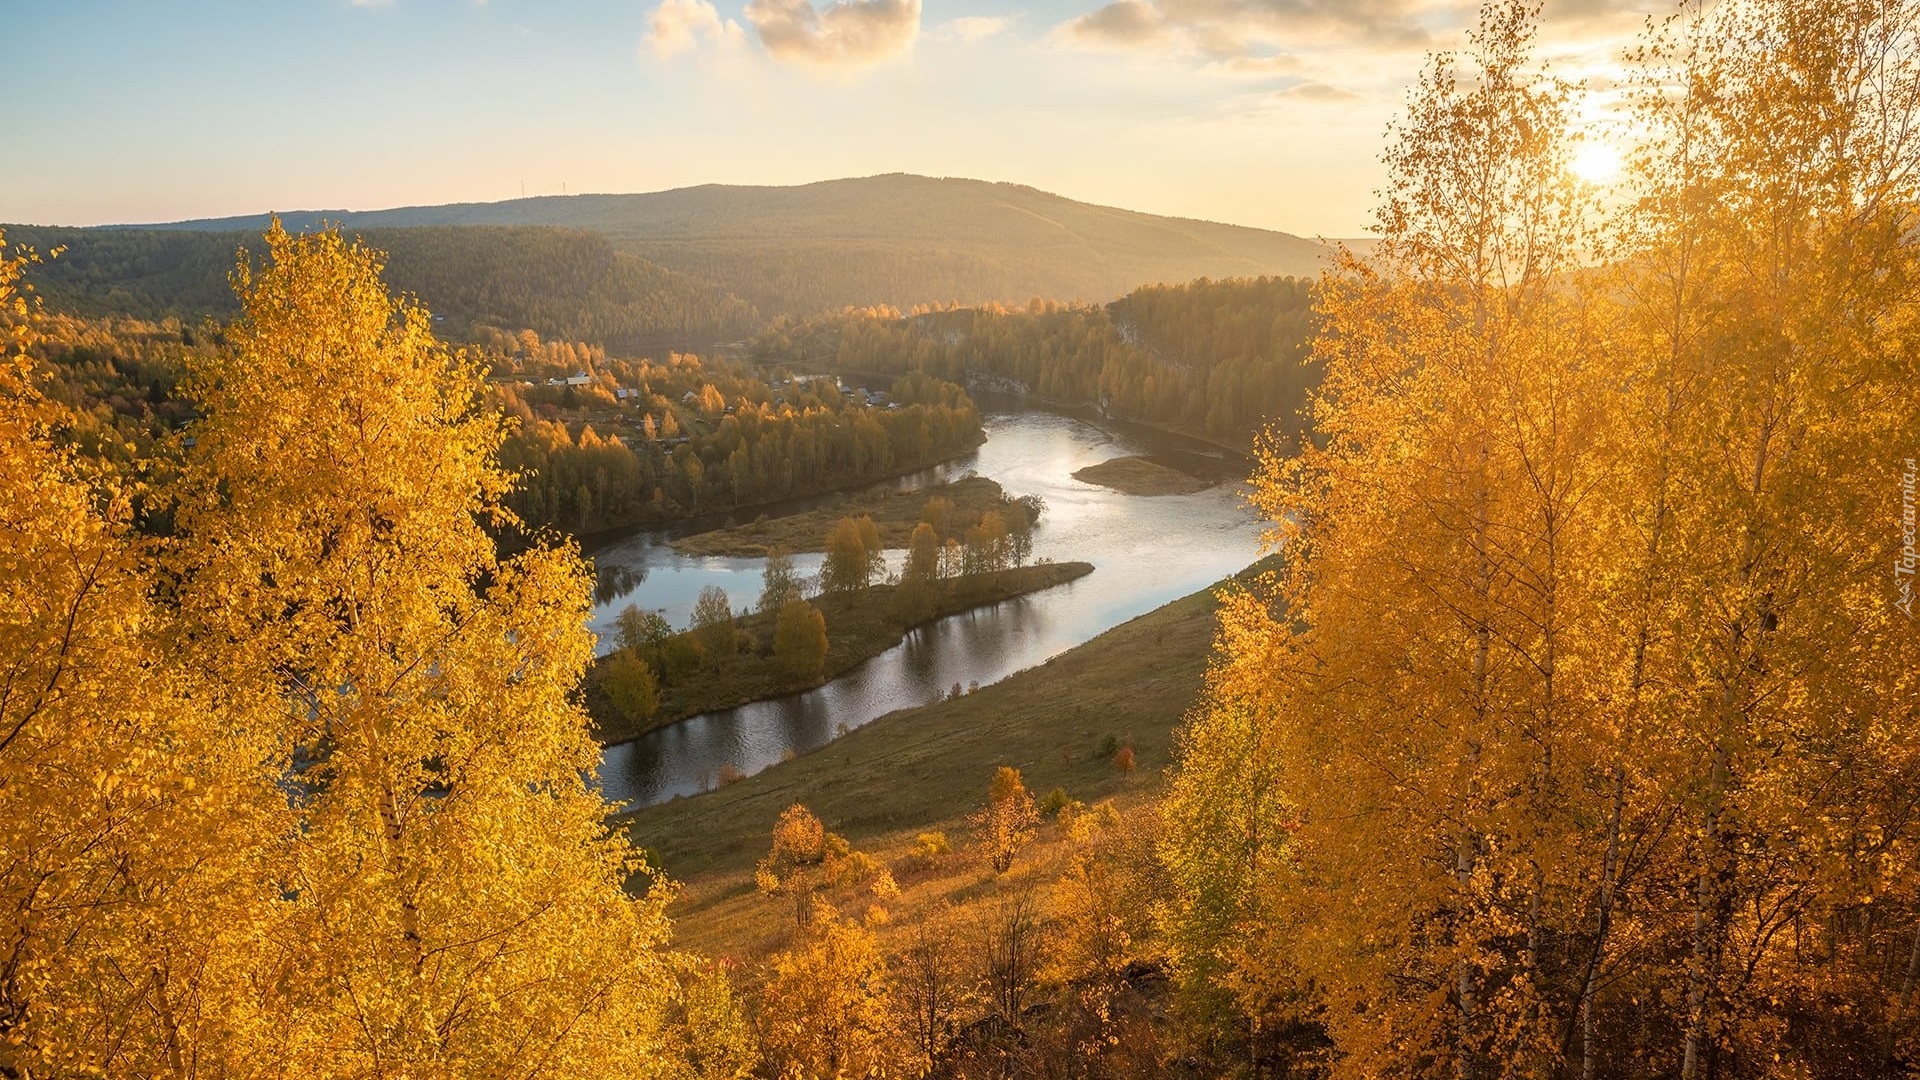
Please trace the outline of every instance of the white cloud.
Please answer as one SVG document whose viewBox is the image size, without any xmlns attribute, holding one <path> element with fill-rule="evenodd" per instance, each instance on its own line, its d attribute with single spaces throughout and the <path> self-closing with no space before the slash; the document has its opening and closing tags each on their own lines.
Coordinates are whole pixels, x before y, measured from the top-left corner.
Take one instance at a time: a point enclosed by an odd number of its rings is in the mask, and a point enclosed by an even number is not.
<svg viewBox="0 0 1920 1080">
<path fill-rule="evenodd" d="M 709 0 L 664 0 L 650 15 L 647 42 L 655 54 L 664 58 L 705 45 L 719 47 L 735 46 L 744 43 L 744 31 L 736 21 L 721 19 L 716 8 Z"/>
<path fill-rule="evenodd" d="M 1094 47 L 1136 47 L 1159 44 L 1168 38 L 1168 21 L 1150 0 L 1114 0 L 1102 7 L 1066 22 L 1056 28 L 1055 37 L 1066 42 Z"/>
<path fill-rule="evenodd" d="M 968 44 L 1003 34 L 1011 28 L 1014 18 L 1007 16 L 963 16 L 949 20 L 934 29 L 929 36 L 937 39 Z"/>
<path fill-rule="evenodd" d="M 1133 63 L 1193 71 L 1236 82 L 1271 85 L 1272 90 L 1230 97 L 1226 112 L 1252 116 L 1301 115 L 1314 110 L 1349 110 L 1362 102 L 1389 108 L 1397 106 L 1428 52 L 1464 47 L 1467 30 L 1476 23 L 1479 0 L 1094 0 L 1100 5 L 1052 27 L 1048 40 L 1062 48 L 1131 56 Z M 1670 0 L 1545 0 L 1537 53 L 1560 76 L 1601 85 L 1617 70 L 1621 46 L 1630 41 L 1647 13 L 1659 10 Z"/>
<path fill-rule="evenodd" d="M 751 0 L 744 12 L 770 56 L 820 69 L 846 72 L 866 67 L 909 53 L 920 31 L 921 0 L 840 0 L 818 10 L 807 0 Z"/>
</svg>

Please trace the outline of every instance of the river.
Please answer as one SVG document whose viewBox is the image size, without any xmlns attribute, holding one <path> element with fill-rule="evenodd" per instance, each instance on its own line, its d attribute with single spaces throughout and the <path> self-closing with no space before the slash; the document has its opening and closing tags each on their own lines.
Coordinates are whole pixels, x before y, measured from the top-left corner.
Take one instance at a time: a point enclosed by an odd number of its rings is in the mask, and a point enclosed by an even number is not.
<svg viewBox="0 0 1920 1080">
<path fill-rule="evenodd" d="M 1138 497 L 1074 480 L 1070 474 L 1085 466 L 1126 454 L 1209 453 L 1199 444 L 1156 432 L 1111 430 L 1045 410 L 995 407 L 983 418 L 988 440 L 970 456 L 886 485 L 911 488 L 974 474 L 992 477 L 1011 495 L 1038 494 L 1047 506 L 1034 537 L 1034 557 L 1091 562 L 1095 572 L 1072 583 L 944 619 L 911 632 L 903 643 L 813 691 L 694 717 L 606 749 L 599 776 L 604 792 L 613 801 L 644 806 L 711 788 L 725 768 L 749 775 L 790 755 L 815 750 L 842 733 L 893 711 L 934 701 L 957 686 L 985 685 L 1044 661 L 1110 628 L 1244 568 L 1259 555 L 1260 525 L 1234 483 L 1222 484 L 1196 495 Z M 725 588 L 736 610 L 753 605 L 761 588 L 762 560 L 680 556 L 660 533 L 642 533 L 604 547 L 593 554 L 600 580 L 592 627 L 610 649 L 615 616 L 629 603 L 664 611 L 675 626 L 687 625 L 696 594 L 708 584 Z M 818 554 L 795 557 L 797 569 L 812 574 L 822 558 Z M 898 569 L 902 553 L 889 552 L 889 565 Z"/>
</svg>

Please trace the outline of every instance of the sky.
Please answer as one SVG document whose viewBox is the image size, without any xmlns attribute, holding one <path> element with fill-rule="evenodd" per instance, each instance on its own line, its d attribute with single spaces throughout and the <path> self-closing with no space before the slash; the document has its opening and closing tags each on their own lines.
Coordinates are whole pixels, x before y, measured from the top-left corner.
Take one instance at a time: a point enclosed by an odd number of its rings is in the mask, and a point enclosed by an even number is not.
<svg viewBox="0 0 1920 1080">
<path fill-rule="evenodd" d="M 1364 236 L 1384 174 L 1378 162 L 1387 127 L 1429 51 L 1460 46 L 1476 15 L 1472 0 L 361 0 L 0 1 L 0 52 L 13 89 L 0 180 L 0 222 L 91 225 L 309 209 L 364 209 L 567 193 L 651 191 L 707 183 L 788 184 L 896 171 L 1017 182 L 1098 204 L 1331 237 Z M 1562 76 L 1603 81 L 1656 0 L 1545 0 L 1542 52 Z"/>
</svg>

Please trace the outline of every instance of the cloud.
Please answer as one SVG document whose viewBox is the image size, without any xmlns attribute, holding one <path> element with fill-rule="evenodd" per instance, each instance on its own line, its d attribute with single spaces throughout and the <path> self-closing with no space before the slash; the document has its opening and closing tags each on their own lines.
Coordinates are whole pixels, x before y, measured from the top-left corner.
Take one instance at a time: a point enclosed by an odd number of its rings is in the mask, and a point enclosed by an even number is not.
<svg viewBox="0 0 1920 1080">
<path fill-rule="evenodd" d="M 1330 57 L 1343 54 L 1364 59 L 1399 58 L 1462 44 L 1464 31 L 1475 23 L 1479 0 L 1109 0 L 1102 6 L 1055 26 L 1052 37 L 1056 43 L 1083 48 L 1144 50 L 1195 58 L 1215 64 L 1234 59 L 1259 61 L 1309 50 Z M 1549 46 L 1558 41 L 1592 41 L 1634 31 L 1646 13 L 1662 10 L 1665 0 L 1547 0 L 1543 8 L 1542 43 Z"/>
<path fill-rule="evenodd" d="M 950 20 L 935 28 L 929 36 L 937 39 L 968 44 L 1002 34 L 1011 28 L 1014 18 L 1007 16 L 962 16 Z"/>
<path fill-rule="evenodd" d="M 702 45 L 726 47 L 744 43 L 744 31 L 736 21 L 721 19 L 716 8 L 709 0 L 664 0 L 650 15 L 646 40 L 654 53 L 662 58 L 698 48 Z"/>
<path fill-rule="evenodd" d="M 1465 0 L 1231 0 L 1112 0 L 1104 6 L 1060 25 L 1055 35 L 1066 43 L 1098 47 L 1170 46 L 1214 58 L 1259 55 L 1262 44 L 1322 42 L 1344 46 L 1367 45 L 1400 48 L 1423 45 L 1432 38 L 1430 25 L 1436 13 L 1445 13 Z"/>
<path fill-rule="evenodd" d="M 1302 101 L 1315 103 L 1342 104 L 1363 101 L 1362 95 L 1321 82 L 1307 81 L 1273 92 L 1269 99 L 1275 103 L 1297 102 Z"/>
<path fill-rule="evenodd" d="M 817 10 L 809 0 L 751 0 L 744 12 L 770 56 L 818 68 L 845 71 L 859 69 L 897 57 L 910 51 L 920 31 L 921 0 L 840 0 Z"/>
<path fill-rule="evenodd" d="M 1133 47 L 1160 42 L 1167 36 L 1167 20 L 1149 0 L 1115 0 L 1105 6 L 1062 24 L 1056 31 L 1057 36 L 1069 41 L 1094 46 Z"/>
</svg>

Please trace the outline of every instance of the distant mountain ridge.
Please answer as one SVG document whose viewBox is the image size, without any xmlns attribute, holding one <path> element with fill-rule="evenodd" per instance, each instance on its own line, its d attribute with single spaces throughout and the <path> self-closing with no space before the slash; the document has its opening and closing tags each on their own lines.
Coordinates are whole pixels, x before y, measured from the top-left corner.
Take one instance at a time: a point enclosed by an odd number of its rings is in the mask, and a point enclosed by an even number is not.
<svg viewBox="0 0 1920 1080">
<path fill-rule="evenodd" d="M 808 313 L 850 305 L 1021 302 L 1034 297 L 1107 301 L 1145 283 L 1267 275 L 1312 276 L 1319 272 L 1329 248 L 1317 242 L 1269 230 L 1148 214 L 1079 202 L 1017 184 L 892 174 L 791 186 L 705 185 L 644 194 L 544 196 L 498 202 L 405 207 L 373 211 L 293 211 L 278 215 L 291 230 L 335 222 L 348 229 L 391 229 L 425 226 L 551 226 L 600 234 L 614 248 L 745 298 L 763 314 Z M 259 214 L 124 228 L 233 232 L 263 230 L 271 215 Z"/>
<path fill-rule="evenodd" d="M 355 229 L 371 245 L 387 253 L 385 278 L 396 291 L 416 294 L 444 324 L 441 332 L 457 339 L 475 339 L 486 327 L 509 332 L 530 328 L 544 338 L 593 342 L 623 350 L 669 345 L 683 347 L 745 337 L 764 322 L 750 304 L 706 281 L 680 274 L 616 249 L 603 235 L 534 225 Z M 201 230 L 5 226 L 6 242 L 61 254 L 34 268 L 32 282 L 51 310 L 84 317 L 121 316 L 152 320 L 175 317 L 191 323 L 205 317 L 226 319 L 238 311 L 228 277 L 242 248 L 258 259 L 264 249 L 260 228 Z"/>
</svg>

